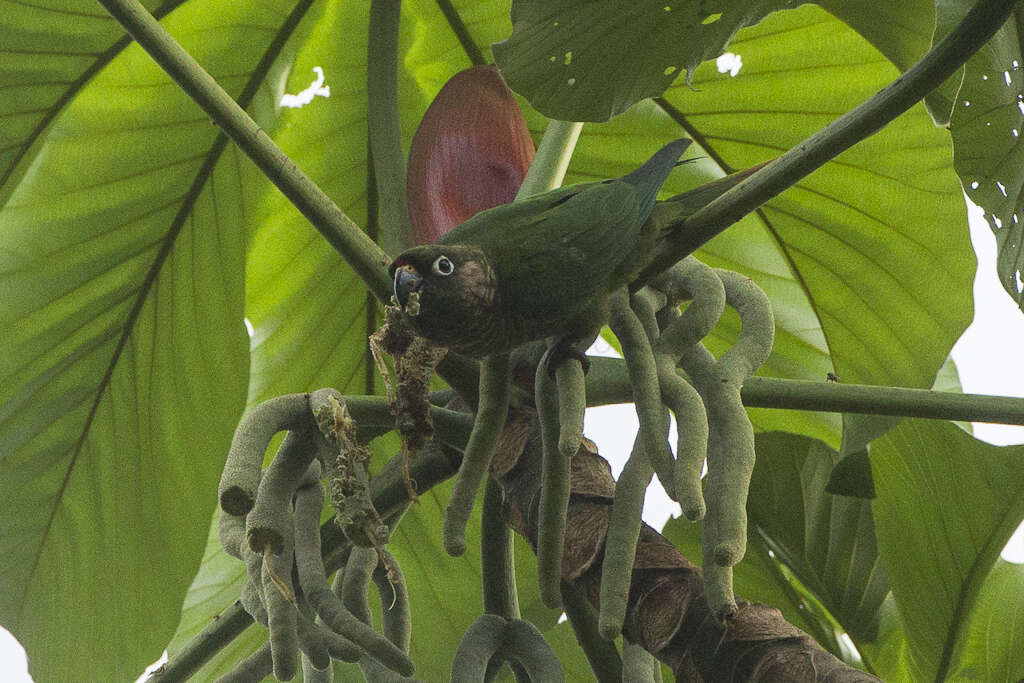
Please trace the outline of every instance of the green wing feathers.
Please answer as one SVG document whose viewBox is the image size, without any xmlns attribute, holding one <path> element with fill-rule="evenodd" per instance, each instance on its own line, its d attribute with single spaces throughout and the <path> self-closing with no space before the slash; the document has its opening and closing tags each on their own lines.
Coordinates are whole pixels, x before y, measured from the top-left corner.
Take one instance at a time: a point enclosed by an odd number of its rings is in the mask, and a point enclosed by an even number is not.
<svg viewBox="0 0 1024 683">
<path fill-rule="evenodd" d="M 657 192 L 691 141 L 680 139 L 667 144 L 642 166 L 622 178 L 561 188 L 521 202 L 502 206 L 480 213 L 443 236 L 439 243 L 472 244 L 482 249 L 497 272 L 503 293 L 502 306 L 519 315 L 555 319 L 572 316 L 623 283 L 643 255 L 636 254 L 638 247 L 645 251 L 653 247 L 653 240 L 641 239 L 641 230 L 653 206 Z"/>
</svg>

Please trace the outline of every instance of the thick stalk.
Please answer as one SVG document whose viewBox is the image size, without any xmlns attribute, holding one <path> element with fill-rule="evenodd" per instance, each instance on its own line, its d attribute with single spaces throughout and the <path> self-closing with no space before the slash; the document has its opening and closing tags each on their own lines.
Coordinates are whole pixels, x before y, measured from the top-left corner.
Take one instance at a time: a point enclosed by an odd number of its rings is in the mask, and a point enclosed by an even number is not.
<svg viewBox="0 0 1024 683">
<path fill-rule="evenodd" d="M 307 175 L 298 168 L 252 119 L 170 35 L 137 0 L 98 0 L 101 4 L 128 32 L 264 173 L 343 257 L 380 300 L 387 302 L 392 294 L 392 286 L 386 270 L 390 259 Z"/>
<path fill-rule="evenodd" d="M 533 161 L 516 195 L 516 201 L 560 187 L 583 126 L 582 122 L 566 122 L 551 119 L 548 124 Z"/>
<path fill-rule="evenodd" d="M 843 413 L 852 413 L 1005 424 L 1024 425 L 1024 398 L 943 392 L 921 389 L 759 377 L 751 377 L 742 382 L 741 399 L 746 407 L 753 407 Z M 588 406 L 631 402 L 631 390 L 625 363 L 620 359 L 591 357 L 591 371 L 587 377 Z"/>
<path fill-rule="evenodd" d="M 500 488 L 490 477 L 485 486 L 482 510 L 481 535 L 481 558 L 484 611 L 510 620 L 520 618 L 520 609 L 516 586 L 513 539 L 511 530 L 505 523 L 501 515 L 502 493 Z"/>
<path fill-rule="evenodd" d="M 406 199 L 406 165 L 402 145 L 398 96 L 398 38 L 401 10 L 401 0 L 373 0 L 370 5 L 367 75 L 368 134 L 380 212 L 381 246 L 389 253 L 396 254 L 413 243 Z"/>
</svg>

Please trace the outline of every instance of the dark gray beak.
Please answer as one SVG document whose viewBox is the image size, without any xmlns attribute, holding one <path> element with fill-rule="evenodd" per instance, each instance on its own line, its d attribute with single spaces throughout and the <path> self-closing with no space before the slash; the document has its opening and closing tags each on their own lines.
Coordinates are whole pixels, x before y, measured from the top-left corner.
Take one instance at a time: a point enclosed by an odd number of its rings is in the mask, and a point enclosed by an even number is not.
<svg viewBox="0 0 1024 683">
<path fill-rule="evenodd" d="M 400 305 L 404 308 L 407 304 L 410 296 L 413 292 L 419 291 L 423 283 L 423 279 L 415 270 L 411 265 L 404 265 L 395 269 L 394 278 L 394 291 Z"/>
</svg>

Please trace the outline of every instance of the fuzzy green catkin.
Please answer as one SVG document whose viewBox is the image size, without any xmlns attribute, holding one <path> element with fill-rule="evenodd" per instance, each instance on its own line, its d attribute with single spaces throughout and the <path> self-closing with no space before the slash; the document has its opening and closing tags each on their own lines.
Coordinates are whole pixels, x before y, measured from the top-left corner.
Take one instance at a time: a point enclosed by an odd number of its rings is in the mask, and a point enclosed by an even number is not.
<svg viewBox="0 0 1024 683">
<path fill-rule="evenodd" d="M 656 440 L 649 440 L 647 455 L 658 478 L 669 497 L 676 500 L 674 480 L 675 462 L 668 444 L 669 418 L 665 404 L 654 410 L 653 395 L 647 399 L 651 405 L 646 409 L 650 433 L 656 435 Z M 645 288 L 630 296 L 630 307 L 644 331 L 647 343 L 650 348 L 651 359 L 658 379 L 658 401 L 664 404 L 664 398 L 661 394 L 662 369 L 658 365 L 658 359 L 654 352 L 654 345 L 658 340 L 659 331 L 655 311 L 656 304 L 655 299 L 661 296 L 649 288 Z M 645 348 L 638 353 L 646 364 L 649 350 Z M 637 355 L 636 350 L 630 350 L 630 355 Z M 621 341 L 626 356 L 626 344 Z"/>
<path fill-rule="evenodd" d="M 389 551 L 381 551 L 381 562 L 373 573 L 373 580 L 377 587 L 382 607 L 381 623 L 384 636 L 404 652 L 408 653 L 411 642 L 412 624 L 408 590 L 403 574 L 396 558 Z"/>
<path fill-rule="evenodd" d="M 606 537 L 600 585 L 599 631 L 604 638 L 611 640 L 620 635 L 626 614 L 633 566 L 642 521 L 641 517 L 645 492 L 654 474 L 647 459 L 640 450 L 638 437 L 637 442 L 618 479 Z"/>
<path fill-rule="evenodd" d="M 274 398 L 258 405 L 241 420 L 235 432 L 219 484 L 219 499 L 222 510 L 233 515 L 246 515 L 253 507 L 256 498 L 266 447 L 278 431 L 300 429 L 310 424 L 309 406 L 307 394 L 292 394 Z"/>
<path fill-rule="evenodd" d="M 240 602 L 244 610 L 258 623 L 267 627 L 267 617 L 262 586 L 262 572 L 263 558 L 262 554 L 251 550 L 247 544 L 241 544 L 242 560 L 245 564 L 247 577 L 240 598 Z"/>
<path fill-rule="evenodd" d="M 726 297 L 724 284 L 714 270 L 690 256 L 654 280 L 652 286 L 663 292 L 667 298 L 667 308 L 673 310 L 682 300 L 692 298 L 692 302 L 683 314 L 674 316 L 675 320 L 669 327 L 664 325 L 657 344 L 657 350 L 669 354 L 677 365 L 684 353 L 707 336 L 717 323 L 725 309 Z"/>
<path fill-rule="evenodd" d="M 347 638 L 390 669 L 403 675 L 410 676 L 414 670 L 413 664 L 406 654 L 386 638 L 358 619 L 344 607 L 340 599 L 330 589 L 325 582 L 311 589 L 304 586 L 307 591 L 307 598 L 325 624 L 335 632 Z"/>
<path fill-rule="evenodd" d="M 465 530 L 479 489 L 488 473 L 496 442 L 504 426 L 509 402 L 509 353 L 501 353 L 488 356 L 481 364 L 479 404 L 471 435 L 465 449 L 463 459 L 444 515 L 443 528 L 443 545 L 451 556 L 460 556 L 466 552 Z"/>
<path fill-rule="evenodd" d="M 665 328 L 654 349 L 663 402 L 668 406 L 676 417 L 677 425 L 676 459 L 673 474 L 673 491 L 685 517 L 691 521 L 701 520 L 707 511 L 701 485 L 701 474 L 707 453 L 709 427 L 705 405 L 698 391 L 675 371 L 677 362 L 670 353 L 665 352 L 661 343 L 666 335 L 673 333 L 673 325 L 680 317 L 679 311 L 672 306 L 664 308 L 658 314 L 659 323 Z"/>
<path fill-rule="evenodd" d="M 370 647 L 382 652 L 381 657 L 407 669 L 412 667 L 410 662 L 404 661 L 394 649 L 386 646 L 382 637 L 347 611 L 328 586 L 322 560 L 319 521 L 324 495 L 322 487 L 318 480 L 314 485 L 300 488 L 295 495 L 295 562 L 299 583 L 309 604 L 325 623 L 324 634 L 331 657 L 354 663 Z"/>
<path fill-rule="evenodd" d="M 362 622 L 369 626 L 372 626 L 372 617 L 367 596 L 368 584 L 379 562 L 379 557 L 376 549 L 354 546 L 345 567 L 343 581 L 341 585 L 341 596 L 343 605 Z M 360 657 L 359 665 L 364 677 L 368 683 L 381 683 L 394 680 L 394 675 L 386 670 L 376 659 L 368 656 Z"/>
<path fill-rule="evenodd" d="M 318 451 L 314 431 L 307 430 L 302 432 L 289 432 L 260 482 L 255 504 L 246 519 L 246 532 L 248 543 L 253 550 L 262 552 L 266 550 L 275 555 L 283 551 L 284 538 L 292 532 L 294 523 L 291 512 L 292 497 Z"/>
<path fill-rule="evenodd" d="M 492 614 L 483 614 L 475 620 L 465 632 L 456 651 L 451 670 L 451 681 L 484 681 L 488 669 L 488 664 L 502 646 L 507 621 L 502 617 Z"/>
<path fill-rule="evenodd" d="M 227 554 L 237 559 L 242 560 L 242 547 L 245 543 L 245 520 L 243 516 L 232 515 L 221 510 L 218 521 L 218 535 L 221 546 Z"/>
<path fill-rule="evenodd" d="M 304 599 L 299 599 L 299 613 L 297 617 L 297 636 L 299 649 L 302 655 L 303 669 L 308 668 L 304 665 L 308 663 L 310 668 L 320 671 L 330 668 L 331 659 L 325 639 L 321 630 L 315 624 L 315 613 Z"/>
<path fill-rule="evenodd" d="M 283 540 L 282 552 L 278 554 L 264 553 L 263 584 L 263 592 L 267 612 L 274 674 L 281 682 L 293 679 L 298 667 L 297 609 L 286 594 L 294 595 L 294 589 L 291 583 L 293 560 L 293 540 L 289 533 Z"/>
<path fill-rule="evenodd" d="M 371 623 L 371 614 L 367 597 L 367 590 L 371 576 L 379 561 L 376 549 L 354 546 L 344 569 L 344 576 L 341 595 L 342 603 L 346 609 L 361 621 L 367 624 Z"/>
<path fill-rule="evenodd" d="M 542 600 L 548 607 L 557 608 L 561 603 L 560 589 L 567 508 L 570 496 L 570 474 L 571 462 L 560 449 L 560 432 L 557 395 L 544 363 L 539 363 L 535 377 L 535 403 L 538 413 L 542 443 L 542 474 L 538 518 L 537 547 L 536 551 L 539 587 Z"/>
<path fill-rule="evenodd" d="M 569 359 L 557 366 L 555 373 L 555 382 L 558 399 L 558 418 L 560 427 L 558 442 L 558 450 L 567 462 L 576 454 L 582 440 L 585 411 L 586 407 L 585 376 L 580 362 Z"/>
<path fill-rule="evenodd" d="M 557 656 L 551 646 L 538 629 L 530 622 L 520 619 L 508 621 L 504 628 L 504 642 L 500 652 L 504 657 L 519 663 L 525 670 L 531 681 L 549 683 L 555 683 L 566 680 Z"/>
<path fill-rule="evenodd" d="M 334 675 L 333 666 L 329 664 L 326 668 L 321 670 L 316 668 L 307 656 L 303 654 L 301 661 L 302 677 L 303 683 L 333 683 Z"/>
<path fill-rule="evenodd" d="M 639 683 L 661 683 L 660 663 L 648 652 L 638 645 L 624 639 L 622 651 L 623 681 L 629 681 Z"/>
<path fill-rule="evenodd" d="M 259 683 L 273 672 L 273 664 L 270 642 L 265 643 L 252 654 L 240 662 L 234 670 L 217 678 L 215 683 Z"/>
<path fill-rule="evenodd" d="M 627 291 L 624 287 L 609 298 L 610 312 L 609 324 L 621 344 L 628 371 L 639 427 L 638 438 L 641 451 L 655 470 L 671 456 L 667 440 L 668 422 L 661 400 L 657 370 L 650 341 L 643 323 L 633 310 Z"/>
<path fill-rule="evenodd" d="M 724 309 L 726 301 L 725 288 L 716 271 L 690 256 L 653 281 L 652 286 L 664 292 L 668 303 L 658 315 L 662 330 L 654 349 L 665 403 L 672 409 L 677 421 L 677 440 L 674 482 L 677 499 L 685 516 L 693 521 L 703 518 L 706 512 L 706 505 L 700 482 L 700 475 L 708 450 L 709 426 L 704 403 L 696 389 L 676 373 L 675 369 L 684 353 L 702 340 L 716 325 Z M 676 306 L 681 300 L 692 297 L 693 301 L 681 315 Z"/>
<path fill-rule="evenodd" d="M 718 565 L 731 566 L 739 562 L 745 552 L 746 536 L 746 500 L 755 457 L 753 430 L 740 398 L 741 385 L 770 355 L 774 334 L 774 322 L 769 301 L 763 291 L 750 279 L 730 271 L 715 270 L 724 287 L 728 304 L 738 311 L 743 326 L 738 340 L 716 363 L 711 355 L 699 344 L 684 356 L 684 366 L 697 381 L 704 397 L 709 419 L 708 478 L 706 484 L 710 515 L 715 514 L 713 558 Z"/>
<path fill-rule="evenodd" d="M 612 295 L 609 302 L 611 310 L 610 325 L 619 339 L 624 351 L 640 427 L 632 452 L 618 480 L 607 532 L 600 589 L 599 631 L 605 638 L 612 639 L 619 635 L 624 621 L 645 492 L 654 472 L 648 452 L 661 447 L 657 430 L 663 410 L 658 389 L 657 372 L 649 341 L 641 323 L 630 307 L 627 291 L 622 289 Z"/>
<path fill-rule="evenodd" d="M 721 623 L 727 622 L 737 611 L 737 606 L 733 589 L 733 571 L 732 566 L 725 566 L 708 559 L 713 556 L 718 535 L 715 525 L 716 521 L 710 514 L 704 521 L 701 541 L 702 551 L 702 571 L 704 582 L 705 601 L 715 618 Z"/>
<path fill-rule="evenodd" d="M 485 485 L 481 515 L 481 532 L 480 549 L 483 607 L 485 612 L 499 615 L 508 618 L 518 618 L 520 614 L 515 572 L 514 544 L 511 530 L 502 518 L 502 504 L 503 494 L 501 488 L 494 479 L 490 477 Z"/>
</svg>

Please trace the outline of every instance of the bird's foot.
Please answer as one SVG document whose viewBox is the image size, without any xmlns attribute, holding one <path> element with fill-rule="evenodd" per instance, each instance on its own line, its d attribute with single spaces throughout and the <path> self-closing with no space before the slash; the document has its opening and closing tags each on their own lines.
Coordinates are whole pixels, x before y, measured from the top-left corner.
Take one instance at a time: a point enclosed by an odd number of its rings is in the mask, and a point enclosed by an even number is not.
<svg viewBox="0 0 1024 683">
<path fill-rule="evenodd" d="M 568 360 L 577 360 L 580 364 L 585 375 L 590 369 L 590 362 L 588 357 L 573 344 L 563 341 L 550 346 L 546 351 L 541 361 L 544 365 L 550 378 L 554 378 L 557 368 L 564 362 Z"/>
</svg>

